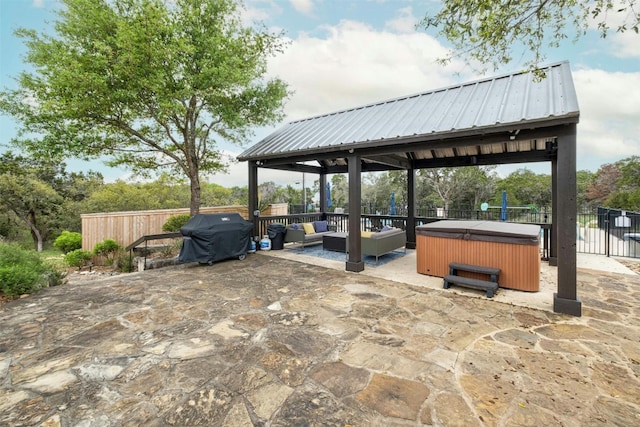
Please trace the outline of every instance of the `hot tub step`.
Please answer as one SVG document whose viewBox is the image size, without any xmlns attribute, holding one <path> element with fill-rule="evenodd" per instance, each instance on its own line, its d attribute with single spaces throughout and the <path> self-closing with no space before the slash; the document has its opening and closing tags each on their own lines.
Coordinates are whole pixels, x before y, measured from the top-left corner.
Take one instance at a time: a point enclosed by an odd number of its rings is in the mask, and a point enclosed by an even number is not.
<svg viewBox="0 0 640 427">
<path fill-rule="evenodd" d="M 498 282 L 498 277 L 500 272 L 499 268 L 490 267 L 459 263 L 453 263 L 453 262 L 449 264 L 449 274 L 454 276 L 458 276 L 458 271 L 464 271 L 472 273 L 477 273 L 486 275 L 490 276 L 490 282 Z"/>
<path fill-rule="evenodd" d="M 499 287 L 497 282 L 480 280 L 461 276 L 452 275 L 448 275 L 444 277 L 444 288 L 448 289 L 452 283 L 458 285 L 465 287 L 476 289 L 486 290 L 487 298 L 492 298 Z"/>
</svg>

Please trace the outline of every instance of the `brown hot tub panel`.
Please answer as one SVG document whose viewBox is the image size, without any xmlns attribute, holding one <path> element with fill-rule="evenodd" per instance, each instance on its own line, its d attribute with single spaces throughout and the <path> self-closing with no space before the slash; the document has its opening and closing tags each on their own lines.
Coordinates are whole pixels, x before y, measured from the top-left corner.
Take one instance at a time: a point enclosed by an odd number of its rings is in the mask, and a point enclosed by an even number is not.
<svg viewBox="0 0 640 427">
<path fill-rule="evenodd" d="M 499 287 L 528 291 L 538 291 L 540 278 L 540 227 L 536 225 L 481 221 L 464 221 L 444 220 L 416 227 L 417 246 L 416 251 L 418 273 L 440 277 L 449 274 L 449 263 L 453 262 L 490 267 L 500 268 Z M 476 278 L 473 274 L 468 276 Z"/>
</svg>

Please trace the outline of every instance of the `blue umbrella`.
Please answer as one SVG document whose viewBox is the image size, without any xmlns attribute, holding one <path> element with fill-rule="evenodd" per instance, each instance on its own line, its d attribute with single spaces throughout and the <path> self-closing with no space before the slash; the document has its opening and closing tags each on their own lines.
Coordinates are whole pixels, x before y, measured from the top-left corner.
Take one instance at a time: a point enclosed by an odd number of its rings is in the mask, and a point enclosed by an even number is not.
<svg viewBox="0 0 640 427">
<path fill-rule="evenodd" d="M 500 218 L 501 221 L 507 221 L 507 192 L 503 190 L 502 195 L 502 202 Z"/>
<path fill-rule="evenodd" d="M 390 210 L 390 215 L 396 215 L 395 197 L 395 193 L 393 192 L 391 193 Z"/>
<path fill-rule="evenodd" d="M 326 194 L 327 202 L 327 207 L 331 207 L 332 206 L 331 195 L 331 185 L 328 181 L 327 184 Z"/>
</svg>

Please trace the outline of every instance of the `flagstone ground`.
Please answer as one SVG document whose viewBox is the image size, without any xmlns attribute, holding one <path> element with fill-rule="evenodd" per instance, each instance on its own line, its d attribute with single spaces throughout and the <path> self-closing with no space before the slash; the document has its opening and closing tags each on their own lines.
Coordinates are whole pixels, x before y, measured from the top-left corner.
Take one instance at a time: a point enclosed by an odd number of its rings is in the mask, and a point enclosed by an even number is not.
<svg viewBox="0 0 640 427">
<path fill-rule="evenodd" d="M 187 265 L 112 276 L 77 276 L 69 284 L 0 306 L 0 425 L 21 426 L 300 426 L 390 426 L 633 425 L 640 425 L 640 276 L 578 269 L 578 290 L 583 302 L 583 314 L 580 318 L 338 270 L 257 253 L 243 261 L 229 260 L 209 266 Z"/>
</svg>

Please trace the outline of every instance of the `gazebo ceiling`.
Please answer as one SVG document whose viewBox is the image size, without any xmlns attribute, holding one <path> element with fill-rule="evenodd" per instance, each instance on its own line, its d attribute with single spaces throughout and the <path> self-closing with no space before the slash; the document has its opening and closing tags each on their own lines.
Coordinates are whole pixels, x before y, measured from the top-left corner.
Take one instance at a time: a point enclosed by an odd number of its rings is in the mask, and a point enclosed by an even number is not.
<svg viewBox="0 0 640 427">
<path fill-rule="evenodd" d="M 523 72 L 494 77 L 296 121 L 287 124 L 242 153 L 237 160 L 259 162 L 259 167 L 316 172 L 334 173 L 346 171 L 346 157 L 356 152 L 362 162 L 364 171 L 531 162 L 550 160 L 554 154 L 556 136 L 562 133 L 565 125 L 578 123 L 579 109 L 568 61 L 543 67 L 547 77 L 538 81 L 531 72 Z M 309 165 L 310 161 L 317 161 L 317 166 Z"/>
</svg>

